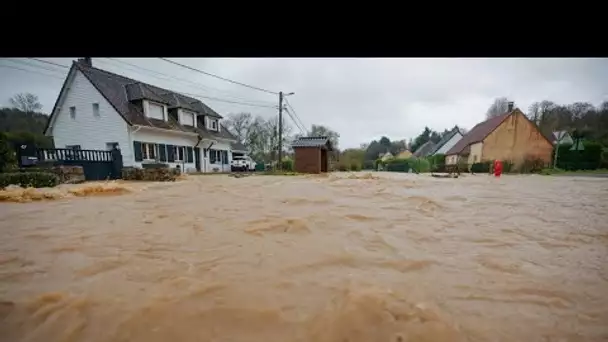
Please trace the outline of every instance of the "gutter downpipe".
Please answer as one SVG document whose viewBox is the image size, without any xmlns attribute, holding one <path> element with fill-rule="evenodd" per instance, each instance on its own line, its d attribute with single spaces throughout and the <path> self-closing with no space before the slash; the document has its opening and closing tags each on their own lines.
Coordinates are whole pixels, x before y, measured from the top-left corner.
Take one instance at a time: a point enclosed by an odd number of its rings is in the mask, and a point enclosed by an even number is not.
<svg viewBox="0 0 608 342">
<path fill-rule="evenodd" d="M 206 148 L 203 147 L 204 154 L 203 155 L 203 172 L 206 173 L 207 171 L 207 161 L 204 156 L 208 154 L 208 152 L 210 149 L 217 141 L 211 139 L 201 138 L 197 144 L 198 145 L 201 141 L 206 140 L 204 141 L 209 141 L 211 142 L 209 146 Z"/>
</svg>

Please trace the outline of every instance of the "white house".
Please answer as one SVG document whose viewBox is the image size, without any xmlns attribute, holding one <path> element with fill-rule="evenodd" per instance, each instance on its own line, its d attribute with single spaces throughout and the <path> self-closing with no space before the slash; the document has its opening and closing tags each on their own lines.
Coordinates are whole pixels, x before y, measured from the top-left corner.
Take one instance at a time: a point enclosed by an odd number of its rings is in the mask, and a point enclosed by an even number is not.
<svg viewBox="0 0 608 342">
<path fill-rule="evenodd" d="M 554 145 L 559 143 L 560 145 L 569 144 L 574 144 L 574 140 L 569 132 L 564 130 L 565 131 L 556 131 L 552 132 L 552 141 Z"/>
<path fill-rule="evenodd" d="M 434 149 L 430 151 L 429 155 L 446 154 L 456 143 L 462 139 L 463 135 L 459 128 L 456 126 L 448 133 L 435 145 Z"/>
<path fill-rule="evenodd" d="M 124 165 L 140 167 L 147 163 L 166 163 L 173 167 L 179 165 L 181 169 L 187 172 L 196 171 L 208 172 L 229 171 L 233 148 L 240 151 L 245 149 L 228 130 L 221 125 L 222 117 L 199 100 L 174 92 L 93 67 L 90 58 L 85 58 L 73 63 L 65 80 L 46 127 L 45 134 L 52 137 L 57 148 L 89 149 L 93 150 L 110 149 L 117 143 L 122 152 Z"/>
</svg>

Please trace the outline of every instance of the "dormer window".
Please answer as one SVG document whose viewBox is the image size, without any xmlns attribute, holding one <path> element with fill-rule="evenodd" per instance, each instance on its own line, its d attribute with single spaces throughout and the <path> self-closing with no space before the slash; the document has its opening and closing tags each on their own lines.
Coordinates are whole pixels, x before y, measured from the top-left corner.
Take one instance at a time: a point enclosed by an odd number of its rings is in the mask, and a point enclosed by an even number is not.
<svg viewBox="0 0 608 342">
<path fill-rule="evenodd" d="M 148 102 L 146 117 L 162 120 L 165 120 L 165 109 L 163 105 L 158 103 Z"/>
<path fill-rule="evenodd" d="M 209 130 L 218 131 L 218 119 L 212 118 L 208 118 L 207 123 L 207 127 Z"/>
<path fill-rule="evenodd" d="M 192 112 L 182 110 L 181 113 L 180 124 L 190 126 L 196 127 L 196 117 L 194 113 Z"/>
</svg>

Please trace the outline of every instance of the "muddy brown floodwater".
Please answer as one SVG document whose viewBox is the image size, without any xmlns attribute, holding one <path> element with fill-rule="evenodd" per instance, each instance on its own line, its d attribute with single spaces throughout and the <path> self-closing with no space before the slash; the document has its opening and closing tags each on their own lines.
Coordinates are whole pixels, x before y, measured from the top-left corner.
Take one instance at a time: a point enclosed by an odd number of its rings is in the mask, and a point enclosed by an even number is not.
<svg viewBox="0 0 608 342">
<path fill-rule="evenodd" d="M 64 199 L 44 202 L 0 204 L 0 341 L 261 341 L 268 342 L 445 341 L 608 341 L 608 179 L 529 176 L 506 176 L 499 179 L 482 175 L 451 179 L 435 179 L 425 175 L 381 174 L 379 179 L 349 179 L 349 173 L 327 176 L 291 177 L 257 176 L 237 179 L 226 176 L 192 176 L 183 182 L 152 184 L 127 195 Z"/>
</svg>

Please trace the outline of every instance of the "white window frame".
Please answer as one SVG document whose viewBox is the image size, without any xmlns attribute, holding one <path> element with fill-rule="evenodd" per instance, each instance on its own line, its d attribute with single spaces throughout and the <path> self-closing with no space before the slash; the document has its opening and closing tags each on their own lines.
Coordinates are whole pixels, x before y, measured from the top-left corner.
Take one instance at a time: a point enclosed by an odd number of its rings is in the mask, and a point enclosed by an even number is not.
<svg viewBox="0 0 608 342">
<path fill-rule="evenodd" d="M 176 162 L 182 162 L 186 161 L 186 148 L 183 146 L 174 146 L 176 145 L 172 146 L 173 150 L 174 160 Z M 180 158 L 179 151 L 183 152 Z"/>
<path fill-rule="evenodd" d="M 181 113 L 180 123 L 184 125 L 193 126 L 191 127 L 196 127 L 196 115 L 194 112 L 186 111 L 182 110 Z M 188 117 L 191 116 L 192 118 L 193 119 L 189 122 L 188 123 L 187 117 Z"/>
<path fill-rule="evenodd" d="M 71 106 L 70 108 L 69 106 L 70 118 L 73 120 L 77 119 L 76 118 L 76 106 Z"/>
<path fill-rule="evenodd" d="M 155 102 L 147 101 L 146 117 L 159 120 L 167 121 L 167 115 L 165 105 Z M 159 118 L 150 116 L 151 110 L 150 111 L 151 106 L 157 106 L 162 108 L 162 114 L 160 119 Z"/>
<path fill-rule="evenodd" d="M 141 143 L 142 155 L 142 160 L 145 161 L 156 161 L 158 158 L 158 151 L 157 144 L 151 143 L 147 143 L 143 142 Z M 154 158 L 150 158 L 151 151 L 155 152 L 154 153 Z"/>
<path fill-rule="evenodd" d="M 99 103 L 92 103 L 93 116 L 97 118 L 101 117 L 100 116 L 100 110 Z"/>
<path fill-rule="evenodd" d="M 215 118 L 207 117 L 207 127 L 209 130 L 218 131 L 219 131 L 219 120 Z M 215 124 L 215 127 L 212 126 Z"/>
</svg>

